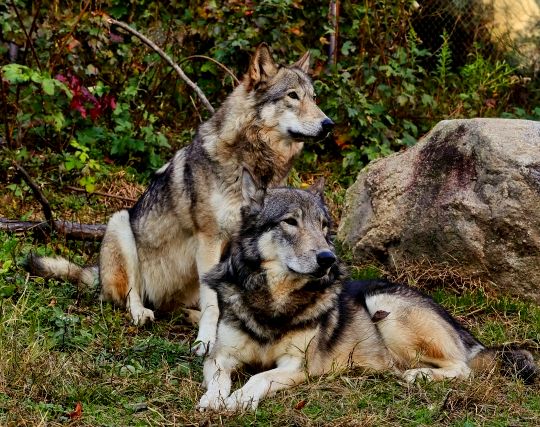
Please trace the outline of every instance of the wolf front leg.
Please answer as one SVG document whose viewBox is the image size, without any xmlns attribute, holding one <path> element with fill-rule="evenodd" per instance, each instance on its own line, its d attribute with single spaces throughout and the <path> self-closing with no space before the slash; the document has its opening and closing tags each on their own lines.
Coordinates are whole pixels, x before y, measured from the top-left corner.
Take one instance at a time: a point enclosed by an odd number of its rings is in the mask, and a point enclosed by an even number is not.
<svg viewBox="0 0 540 427">
<path fill-rule="evenodd" d="M 280 390 L 292 387 L 305 381 L 307 373 L 303 369 L 303 359 L 287 356 L 279 360 L 276 368 L 254 375 L 244 386 L 233 393 L 225 400 L 225 407 L 229 410 L 235 411 L 248 409 L 255 410 L 261 399 L 274 394 Z"/>
<path fill-rule="evenodd" d="M 219 316 L 219 311 L 217 297 L 216 293 L 205 284 L 203 275 L 218 263 L 221 255 L 223 241 L 215 236 L 211 237 L 207 235 L 201 234 L 198 239 L 198 246 L 196 260 L 200 285 L 200 297 L 199 301 L 201 313 L 198 335 L 196 339 L 196 344 L 193 348 L 194 353 L 200 356 L 207 354 L 215 343 L 216 337 L 217 324 Z"/>
<path fill-rule="evenodd" d="M 230 392 L 232 383 L 231 378 L 232 371 L 237 367 L 239 363 L 237 359 L 228 354 L 219 354 L 215 357 L 207 357 L 203 368 L 204 382 L 207 386 L 207 391 L 201 398 L 198 407 L 199 411 L 214 410 L 218 410 L 225 407 L 225 400 Z"/>
</svg>

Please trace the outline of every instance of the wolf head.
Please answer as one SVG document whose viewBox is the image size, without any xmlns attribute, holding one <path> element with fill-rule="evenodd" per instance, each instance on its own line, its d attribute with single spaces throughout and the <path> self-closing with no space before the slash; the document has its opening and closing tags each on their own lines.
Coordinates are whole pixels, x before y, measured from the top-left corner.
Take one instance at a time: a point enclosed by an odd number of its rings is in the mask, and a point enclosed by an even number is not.
<svg viewBox="0 0 540 427">
<path fill-rule="evenodd" d="M 251 59 L 248 71 L 245 75 L 242 84 L 254 103 L 257 113 L 257 120 L 263 129 L 275 129 L 280 132 L 282 138 L 301 139 L 308 137 L 323 137 L 330 131 L 334 124 L 332 120 L 326 116 L 316 104 L 314 90 L 312 82 L 308 75 L 310 56 L 309 52 L 305 53 L 297 62 L 289 66 L 279 66 L 274 61 L 267 45 L 261 44 Z"/>
<path fill-rule="evenodd" d="M 287 276 L 306 281 L 322 278 L 328 273 L 337 260 L 329 234 L 331 219 L 323 198 L 323 183 L 319 182 L 306 190 L 283 188 L 270 189 L 265 193 L 256 187 L 248 172 L 243 174 L 243 190 L 245 205 L 242 210 L 242 227 L 236 242 L 241 246 L 241 251 L 245 261 L 258 264 L 270 275 L 282 277 Z"/>
</svg>

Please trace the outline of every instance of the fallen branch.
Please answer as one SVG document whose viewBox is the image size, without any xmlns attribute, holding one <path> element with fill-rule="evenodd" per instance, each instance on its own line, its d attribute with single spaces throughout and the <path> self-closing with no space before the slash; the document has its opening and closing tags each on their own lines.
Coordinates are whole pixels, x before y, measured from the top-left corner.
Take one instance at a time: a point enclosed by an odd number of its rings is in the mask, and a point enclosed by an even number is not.
<svg viewBox="0 0 540 427">
<path fill-rule="evenodd" d="M 94 191 L 91 193 L 87 192 L 85 189 L 68 185 L 66 188 L 73 191 L 82 193 L 86 193 L 88 195 L 97 195 L 105 197 L 114 198 L 125 201 L 136 203 L 137 199 L 116 195 L 104 192 L 98 191 Z"/>
<path fill-rule="evenodd" d="M 53 222 L 55 231 L 69 239 L 78 240 L 101 240 L 105 234 L 106 226 L 105 224 L 83 224 L 75 222 L 58 220 Z M 47 234 L 51 231 L 47 222 L 10 220 L 10 219 L 0 217 L 0 230 L 14 233 L 31 232 L 39 231 Z"/>
<path fill-rule="evenodd" d="M 105 18 L 108 23 L 116 25 L 131 33 L 137 37 L 161 56 L 177 73 L 186 83 L 189 86 L 195 91 L 203 104 L 209 112 L 213 114 L 215 110 L 214 109 L 202 91 L 183 71 L 178 64 L 177 64 L 157 45 L 145 36 L 125 23 L 106 16 Z"/>
<path fill-rule="evenodd" d="M 53 216 L 51 207 L 46 197 L 41 190 L 28 173 L 21 165 L 14 161 L 13 163 L 16 168 L 23 178 L 26 183 L 28 184 L 37 200 L 41 204 L 44 215 L 47 222 L 52 229 L 55 229 L 55 222 Z"/>
</svg>

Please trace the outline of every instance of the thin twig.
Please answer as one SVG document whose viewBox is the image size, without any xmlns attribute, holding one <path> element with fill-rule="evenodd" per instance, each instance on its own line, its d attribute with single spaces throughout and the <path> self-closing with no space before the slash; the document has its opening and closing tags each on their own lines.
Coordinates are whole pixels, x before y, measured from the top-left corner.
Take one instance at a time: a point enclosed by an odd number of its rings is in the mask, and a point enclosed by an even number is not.
<svg viewBox="0 0 540 427">
<path fill-rule="evenodd" d="M 64 48 L 69 41 L 76 29 L 80 21 L 85 13 L 92 2 L 91 0 L 88 0 L 82 7 L 79 13 L 75 22 L 71 26 L 70 32 L 65 36 L 62 39 L 60 43 L 60 47 L 56 50 L 54 58 L 55 59 L 60 55 L 61 55 Z M 52 71 L 54 63 L 55 62 L 49 61 L 49 67 Z"/>
<path fill-rule="evenodd" d="M 239 86 L 240 82 L 240 81 L 236 76 L 230 69 L 220 62 L 210 57 L 203 55 L 192 55 L 183 59 L 180 63 L 181 64 L 185 62 L 190 59 L 196 59 L 194 58 L 204 59 L 213 62 L 227 72 L 234 80 Z"/>
<path fill-rule="evenodd" d="M 4 84 L 2 79 L 0 77 L 0 91 L 3 108 L 4 121 L 5 133 L 6 142 L 10 148 L 14 148 L 12 141 L 11 134 L 8 121 L 8 109 L 7 98 L 5 94 Z"/>
<path fill-rule="evenodd" d="M 199 120 L 202 124 L 203 120 L 199 112 L 195 102 L 192 96 L 190 94 L 189 96 L 190 100 L 199 118 Z"/>
<path fill-rule="evenodd" d="M 31 50 L 37 65 L 40 71 L 42 71 L 42 67 L 39 61 L 39 59 L 33 45 L 29 40 L 30 37 L 24 25 L 24 23 L 20 15 L 17 7 L 14 1 L 15 0 L 11 0 L 11 4 L 16 14 L 18 20 L 24 33 L 26 38 L 29 42 Z"/>
<path fill-rule="evenodd" d="M 32 43 L 32 38 L 31 40 L 32 35 L 35 30 L 38 16 L 39 16 L 41 4 L 41 0 L 39 0 L 35 5 L 36 11 L 31 24 L 30 28 L 28 32 L 28 36 L 23 54 L 23 61 L 21 62 L 25 63 L 26 54 Z"/>
<path fill-rule="evenodd" d="M 114 198 L 130 202 L 135 202 L 138 200 L 132 198 L 116 195 L 104 192 L 98 191 L 94 191 L 91 193 L 87 192 L 85 189 L 77 187 L 71 186 L 66 186 L 67 189 L 78 192 L 83 193 L 85 193 L 89 195 L 97 195 L 105 197 Z"/>
<path fill-rule="evenodd" d="M 46 220 L 49 224 L 52 229 L 55 230 L 55 224 L 51 207 L 47 199 L 41 190 L 28 173 L 24 168 L 15 161 L 12 162 L 16 168 L 22 176 L 24 180 L 30 187 L 35 197 L 41 205 Z"/>
<path fill-rule="evenodd" d="M 213 114 L 215 110 L 214 109 L 202 91 L 184 72 L 164 51 L 153 42 L 145 36 L 125 23 L 106 16 L 105 18 L 107 22 L 118 26 L 129 32 L 137 37 L 161 56 L 177 73 L 184 81 L 189 86 L 195 91 L 203 104 L 208 111 Z"/>
</svg>

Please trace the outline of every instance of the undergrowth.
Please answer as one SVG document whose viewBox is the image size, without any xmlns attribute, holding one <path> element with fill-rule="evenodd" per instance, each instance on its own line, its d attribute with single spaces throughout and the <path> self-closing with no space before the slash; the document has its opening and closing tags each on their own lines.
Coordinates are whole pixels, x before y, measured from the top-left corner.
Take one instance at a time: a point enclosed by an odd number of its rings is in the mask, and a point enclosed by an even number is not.
<svg viewBox="0 0 540 427">
<path fill-rule="evenodd" d="M 31 249 L 43 254 L 60 253 L 79 263 L 95 262 L 97 245 L 68 242 L 55 238 L 44 244 L 29 237 L 0 234 L 0 424 L 5 425 L 266 425 L 360 425 L 364 426 L 445 425 L 465 426 L 496 425 L 536 425 L 540 409 L 540 385 L 525 386 L 521 381 L 494 373 L 464 381 L 449 381 L 408 385 L 392 374 L 373 374 L 357 369 L 310 379 L 307 383 L 264 400 L 256 412 L 239 414 L 201 414 L 195 410 L 201 394 L 202 360 L 189 352 L 190 344 L 195 338 L 195 329 L 179 314 L 163 314 L 151 325 L 141 328 L 132 326 L 125 311 L 99 302 L 97 289 L 80 289 L 73 284 L 31 277 L 23 269 L 25 256 Z M 440 286 L 427 291 L 487 345 L 515 342 L 538 354 L 540 339 L 540 308 L 536 305 L 511 298 L 492 295 L 480 289 L 457 292 Z M 375 266 L 360 266 L 350 269 L 354 278 L 373 278 L 385 274 Z M 236 379 L 237 386 L 247 380 L 247 374 L 240 373 Z M 75 409 L 79 402 L 83 411 L 79 414 Z"/>
</svg>

